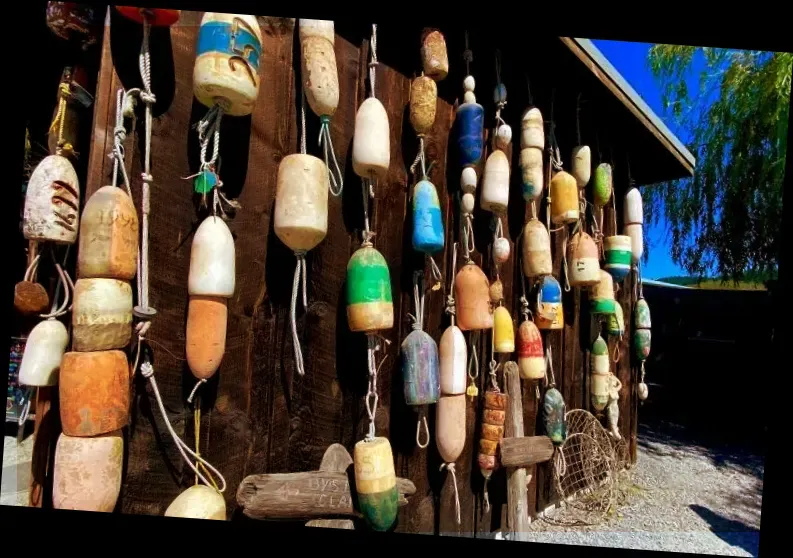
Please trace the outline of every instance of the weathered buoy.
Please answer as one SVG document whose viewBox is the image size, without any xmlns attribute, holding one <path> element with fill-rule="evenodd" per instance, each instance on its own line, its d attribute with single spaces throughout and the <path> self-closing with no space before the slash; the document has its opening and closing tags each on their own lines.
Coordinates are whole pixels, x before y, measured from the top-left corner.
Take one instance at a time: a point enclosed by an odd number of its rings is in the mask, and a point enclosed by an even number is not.
<svg viewBox="0 0 793 558">
<path fill-rule="evenodd" d="M 454 463 L 460 456 L 464 448 L 466 439 L 466 394 L 457 395 L 442 395 L 438 401 L 436 411 L 436 443 L 441 457 L 445 463 Z"/>
<path fill-rule="evenodd" d="M 231 232 L 223 219 L 216 216 L 209 216 L 203 220 L 196 231 L 192 242 L 190 264 L 188 279 L 188 291 L 189 295 L 219 296 L 228 298 L 233 295 L 235 286 L 235 246 Z"/>
<path fill-rule="evenodd" d="M 552 178 L 550 186 L 551 208 L 551 220 L 555 225 L 572 223 L 577 221 L 579 217 L 579 201 L 577 185 L 575 178 L 565 171 L 560 171 Z"/>
<path fill-rule="evenodd" d="M 252 113 L 258 95 L 260 80 L 259 74 L 260 60 L 262 53 L 262 35 L 256 16 L 252 15 L 205 12 L 199 28 L 193 76 L 194 95 L 201 103 L 210 108 L 217 104 L 223 108 L 224 112 L 232 116 L 244 116 Z M 307 98 L 312 98 L 307 90 Z"/>
<path fill-rule="evenodd" d="M 72 164 L 67 158 L 60 155 L 49 155 L 38 164 L 31 175 L 26 190 L 23 221 L 23 234 L 26 239 L 42 242 L 51 242 L 61 244 L 73 244 L 77 238 L 79 222 L 80 189 L 77 174 Z"/>
<path fill-rule="evenodd" d="M 396 521 L 398 509 L 398 495 L 392 450 L 388 439 L 383 437 L 376 437 L 370 440 L 362 440 L 355 444 L 353 457 L 355 482 L 359 508 L 368 525 L 375 531 L 387 531 L 393 527 Z"/>
<path fill-rule="evenodd" d="M 596 167 L 593 188 L 593 197 L 595 205 L 601 207 L 607 204 L 611 197 L 613 188 L 612 181 L 612 167 L 607 163 L 601 163 Z"/>
<path fill-rule="evenodd" d="M 302 54 L 302 73 L 307 101 L 312 110 L 320 117 L 332 117 L 339 104 L 339 85 L 334 43 L 322 37 L 316 36 L 306 36 L 301 40 Z"/>
<path fill-rule="evenodd" d="M 461 176 L 461 189 L 464 194 L 473 194 L 476 190 L 478 178 L 477 177 L 476 170 L 472 167 L 464 167 Z M 473 210 L 473 204 L 470 209 Z M 472 200 L 473 196 L 471 196 Z"/>
<path fill-rule="evenodd" d="M 487 159 L 484 168 L 480 202 L 482 209 L 498 214 L 502 214 L 506 213 L 509 199 L 509 162 L 504 152 L 500 150 L 493 150 Z"/>
<path fill-rule="evenodd" d="M 599 273 L 600 269 L 598 248 L 591 236 L 585 232 L 581 231 L 573 235 L 569 245 L 569 254 L 568 258 L 570 262 L 568 269 L 569 277 L 569 284 L 574 287 L 588 287 L 596 284 L 599 280 Z"/>
<path fill-rule="evenodd" d="M 508 239 L 504 237 L 500 237 L 495 239 L 492 246 L 494 260 L 498 264 L 503 264 L 508 260 L 511 252 L 511 248 Z"/>
<path fill-rule="evenodd" d="M 423 34 L 421 50 L 421 54 L 424 74 L 430 77 L 436 81 L 441 81 L 448 75 L 449 67 L 447 49 L 444 37 L 439 30 L 426 29 Z"/>
<path fill-rule="evenodd" d="M 116 6 L 117 10 L 126 17 L 141 24 L 148 20 L 151 25 L 156 26 L 169 26 L 175 24 L 179 19 L 181 10 L 149 8 L 142 8 L 131 6 Z"/>
<path fill-rule="evenodd" d="M 382 103 L 376 97 L 368 97 L 360 106 L 356 114 L 352 154 L 353 170 L 359 177 L 380 180 L 384 180 L 388 172 L 390 161 L 390 133 L 388 115 Z"/>
<path fill-rule="evenodd" d="M 129 412 L 131 380 L 130 366 L 124 353 L 117 350 L 92 352 L 68 352 L 64 354 L 60 371 L 60 415 L 64 434 L 71 436 L 95 436 L 111 432 L 127 425 Z"/>
<path fill-rule="evenodd" d="M 520 163 L 522 182 L 522 195 L 525 201 L 530 202 L 539 198 L 542 194 L 544 182 L 543 173 L 543 153 L 541 149 L 528 147 L 521 150 L 520 155 Z"/>
<path fill-rule="evenodd" d="M 462 266 L 455 278 L 455 290 L 457 325 L 462 331 L 488 329 L 493 328 L 493 316 L 490 309 L 489 283 L 485 274 L 479 266 L 472 262 Z"/>
<path fill-rule="evenodd" d="M 199 379 L 208 379 L 216 372 L 222 360 L 225 350 L 228 311 L 226 298 L 209 296 L 193 295 L 189 299 L 186 332 L 186 359 L 189 367 L 194 376 Z"/>
<path fill-rule="evenodd" d="M 562 444 L 565 441 L 567 432 L 565 419 L 566 407 L 563 396 L 555 387 L 551 386 L 545 392 L 543 403 L 543 420 L 546 433 L 551 440 L 556 445 Z"/>
<path fill-rule="evenodd" d="M 525 276 L 530 277 L 549 275 L 552 273 L 552 259 L 549 233 L 544 224 L 536 218 L 533 218 L 526 223 L 523 232 L 522 252 L 523 270 Z"/>
<path fill-rule="evenodd" d="M 499 302 L 503 300 L 504 296 L 503 282 L 499 279 L 495 279 L 491 284 L 489 288 L 490 301 L 492 302 L 494 306 L 497 306 Z"/>
<path fill-rule="evenodd" d="M 617 235 L 604 238 L 605 270 L 608 271 L 616 282 L 622 281 L 630 272 L 632 259 L 632 240 L 630 236 L 622 235 Z"/>
<path fill-rule="evenodd" d="M 274 229 L 279 239 L 293 251 L 308 251 L 318 245 L 326 236 L 328 224 L 328 188 L 329 182 L 328 169 L 323 160 L 311 155 L 301 154 L 290 154 L 283 158 L 278 169 L 275 211 Z"/>
<path fill-rule="evenodd" d="M 436 403 L 440 395 L 440 385 L 438 347 L 433 338 L 426 332 L 419 329 L 414 329 L 401 344 L 401 356 L 405 398 L 408 405 L 422 405 Z"/>
<path fill-rule="evenodd" d="M 506 124 L 501 124 L 496 130 L 494 137 L 495 145 L 496 149 L 498 149 L 506 151 L 511 143 L 512 137 L 512 130 L 510 126 Z"/>
<path fill-rule="evenodd" d="M 609 399 L 610 377 L 610 365 L 608 347 L 604 339 L 598 335 L 592 346 L 590 357 L 590 383 L 591 403 L 593 408 L 597 411 L 602 411 L 606 406 Z"/>
<path fill-rule="evenodd" d="M 458 106 L 456 113 L 456 119 L 459 124 L 459 130 L 458 145 L 460 153 L 460 161 L 463 167 L 475 167 L 480 163 L 483 155 L 484 143 L 484 108 L 479 104 L 475 102 L 466 102 Z M 476 184 L 474 180 L 474 189 Z"/>
<path fill-rule="evenodd" d="M 19 370 L 18 382 L 26 386 L 52 386 L 57 384 L 62 358 L 69 342 L 69 336 L 65 326 L 60 320 L 50 319 L 38 323 L 31 331 L 27 339 Z"/>
<path fill-rule="evenodd" d="M 347 267 L 346 285 L 347 297 L 347 314 L 349 329 L 354 332 L 372 332 L 380 330 L 390 329 L 393 325 L 394 317 L 390 276 L 388 266 L 382 254 L 371 246 L 363 246 L 356 251 L 349 260 Z"/>
<path fill-rule="evenodd" d="M 615 302 L 613 280 L 611 275 L 606 271 L 602 269 L 599 272 L 599 279 L 598 283 L 591 287 L 590 296 L 590 312 L 595 315 L 609 315 L 615 313 Z"/>
<path fill-rule="evenodd" d="M 631 187 L 625 195 L 623 206 L 623 220 L 626 225 L 637 224 L 643 224 L 643 207 L 641 194 L 637 187 Z"/>
<path fill-rule="evenodd" d="M 331 43 L 335 43 L 335 26 L 333 20 L 305 19 L 300 18 L 298 22 L 299 40 L 301 41 L 309 37 L 318 37 L 323 38 Z"/>
<path fill-rule="evenodd" d="M 585 188 L 591 177 L 591 151 L 588 145 L 582 145 L 574 148 L 572 154 L 572 174 L 574 177 L 579 188 Z"/>
<path fill-rule="evenodd" d="M 125 348 L 130 342 L 132 330 L 132 289 L 128 282 L 115 279 L 94 278 L 90 279 L 80 279 L 75 283 L 72 322 L 73 349 L 80 352 L 93 351 L 102 351 Z"/>
<path fill-rule="evenodd" d="M 412 82 L 410 96 L 410 121 L 416 133 L 420 135 L 427 134 L 431 129 L 436 117 L 437 91 L 436 83 L 429 76 L 423 75 L 418 77 Z"/>
<path fill-rule="evenodd" d="M 541 152 L 545 146 L 545 139 L 542 114 L 538 108 L 534 107 L 530 107 L 523 112 L 521 124 L 521 141 L 520 145 L 522 150 L 528 147 L 539 149 Z"/>
<path fill-rule="evenodd" d="M 72 2 L 50 1 L 47 6 L 46 15 L 46 21 L 48 26 L 53 33 L 64 40 L 76 43 L 85 49 L 97 43 L 101 34 L 105 11 L 99 6 L 83 3 Z"/>
<path fill-rule="evenodd" d="M 608 335 L 619 337 L 623 335 L 625 331 L 623 310 L 621 304 L 615 301 L 614 309 L 614 313 L 608 315 L 607 330 Z"/>
<path fill-rule="evenodd" d="M 59 436 L 56 446 L 53 474 L 53 508 L 58 509 L 66 509 L 102 512 L 112 512 L 116 505 L 121 486 L 123 463 L 123 439 L 121 431 L 114 431 L 106 435 L 94 437 L 74 437 L 63 434 Z"/>
<path fill-rule="evenodd" d="M 195 519 L 226 520 L 226 506 L 223 496 L 211 487 L 201 484 L 196 484 L 183 491 L 166 509 L 164 516 L 169 517 L 178 517 Z"/>
<path fill-rule="evenodd" d="M 494 328 L 493 332 L 494 338 L 494 349 L 496 353 L 511 353 L 515 351 L 515 338 L 513 322 L 508 310 L 503 306 L 498 306 L 494 312 Z"/>
<path fill-rule="evenodd" d="M 561 293 L 561 288 L 557 280 L 551 275 L 542 276 L 538 290 L 538 294 L 537 311 L 535 315 L 535 322 L 539 329 L 553 330 L 562 329 L 564 326 L 564 320 Z"/>
<path fill-rule="evenodd" d="M 43 313 L 49 308 L 50 302 L 48 294 L 42 285 L 36 282 L 26 280 L 16 283 L 14 293 L 14 307 L 21 313 L 26 315 Z"/>
<path fill-rule="evenodd" d="M 453 395 L 464 394 L 466 390 L 467 345 L 462 331 L 456 326 L 448 326 L 441 337 L 439 351 L 440 377 L 440 390 L 443 395 Z"/>
<path fill-rule="evenodd" d="M 546 373 L 546 363 L 544 355 L 541 333 L 535 324 L 530 320 L 524 320 L 521 324 L 518 330 L 517 341 L 518 363 L 521 378 L 528 380 L 539 380 L 544 378 Z"/>
<path fill-rule="evenodd" d="M 631 224 L 625 225 L 624 232 L 626 236 L 630 237 L 631 241 L 631 261 L 633 265 L 638 264 L 643 255 L 644 244 L 643 241 L 643 225 L 635 223 Z"/>
<path fill-rule="evenodd" d="M 134 279 L 137 269 L 138 251 L 138 234 L 139 230 L 137 212 L 129 195 L 121 188 L 113 186 L 104 186 L 96 191 L 86 202 L 81 219 L 78 258 L 78 276 L 82 278 L 111 278 L 125 280 Z"/>
<path fill-rule="evenodd" d="M 414 185 L 412 196 L 413 224 L 412 243 L 414 250 L 432 255 L 444 249 L 444 231 L 439 198 L 435 186 L 428 180 L 421 180 Z"/>
<path fill-rule="evenodd" d="M 649 390 L 647 384 L 644 382 L 640 382 L 638 385 L 638 393 L 639 399 L 643 401 L 647 399 L 649 394 Z"/>
<path fill-rule="evenodd" d="M 495 470 L 500 467 L 500 461 L 498 457 L 498 449 L 499 443 L 503 436 L 508 400 L 508 394 L 489 390 L 485 394 L 484 410 L 482 415 L 481 434 L 477 458 L 481 473 L 485 478 L 489 478 Z"/>
<path fill-rule="evenodd" d="M 644 298 L 640 297 L 637 301 L 634 308 L 633 319 L 634 328 L 633 341 L 634 353 L 638 361 L 643 362 L 649 357 L 651 345 L 651 319 L 649 306 Z"/>
</svg>

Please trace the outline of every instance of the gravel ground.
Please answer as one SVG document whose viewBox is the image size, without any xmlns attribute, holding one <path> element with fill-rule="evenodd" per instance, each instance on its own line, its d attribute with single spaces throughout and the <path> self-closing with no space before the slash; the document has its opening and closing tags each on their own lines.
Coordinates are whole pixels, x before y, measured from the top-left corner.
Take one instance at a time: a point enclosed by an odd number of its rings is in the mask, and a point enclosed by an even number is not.
<svg viewBox="0 0 793 558">
<path fill-rule="evenodd" d="M 737 556 L 758 556 L 763 469 L 763 457 L 755 451 L 734 447 L 708 447 L 686 437 L 682 428 L 667 424 L 659 427 L 640 426 L 638 459 L 625 486 L 630 497 L 608 520 L 592 526 L 568 527 L 556 526 L 540 519 L 531 523 L 530 541 L 540 542 Z M 557 518 L 561 521 L 582 516 L 582 512 L 569 507 L 549 512 L 549 519 Z"/>
</svg>

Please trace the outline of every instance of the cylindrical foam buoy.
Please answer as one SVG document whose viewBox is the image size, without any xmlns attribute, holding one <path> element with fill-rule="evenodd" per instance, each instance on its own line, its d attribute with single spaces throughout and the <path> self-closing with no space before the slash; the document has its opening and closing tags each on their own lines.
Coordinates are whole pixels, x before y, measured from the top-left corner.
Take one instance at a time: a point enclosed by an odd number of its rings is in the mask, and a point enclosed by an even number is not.
<svg viewBox="0 0 793 558">
<path fill-rule="evenodd" d="M 644 252 L 643 231 L 643 224 L 634 223 L 625 225 L 624 230 L 625 235 L 631 238 L 631 261 L 633 265 L 638 264 L 642 257 Z"/>
<path fill-rule="evenodd" d="M 121 188 L 110 186 L 104 186 L 96 191 L 86 202 L 81 219 L 77 268 L 79 278 L 109 278 L 129 280 L 134 278 L 137 270 L 138 250 L 138 221 L 137 212 L 129 195 Z"/>
<path fill-rule="evenodd" d="M 98 278 L 94 279 L 80 279 L 75 283 L 72 322 L 73 350 L 82 352 L 93 351 L 102 351 L 125 348 L 130 342 L 132 331 L 132 290 L 129 282 L 113 279 Z"/>
<path fill-rule="evenodd" d="M 299 34 L 299 40 L 301 41 L 309 37 L 318 37 L 323 38 L 331 43 L 335 43 L 335 26 L 333 20 L 305 19 L 301 18 L 298 20 Z"/>
<path fill-rule="evenodd" d="M 464 448 L 466 439 L 466 394 L 442 395 L 438 401 L 436 411 L 436 443 L 441 457 L 445 463 L 454 463 L 460 456 Z"/>
<path fill-rule="evenodd" d="M 64 434 L 71 436 L 95 436 L 108 433 L 127 426 L 129 414 L 131 379 L 130 367 L 125 354 L 117 350 L 92 352 L 66 352 L 62 360 L 60 374 L 60 415 Z"/>
<path fill-rule="evenodd" d="M 607 163 L 601 163 L 596 167 L 593 188 L 593 198 L 596 206 L 605 206 L 611 198 L 613 188 L 612 181 L 612 167 Z"/>
<path fill-rule="evenodd" d="M 47 6 L 46 17 L 47 25 L 54 34 L 67 41 L 75 43 L 85 49 L 97 43 L 101 35 L 105 13 L 105 9 L 100 6 L 84 3 L 72 2 L 50 1 Z"/>
<path fill-rule="evenodd" d="M 515 351 L 515 338 L 513 322 L 508 310 L 503 306 L 498 306 L 494 312 L 494 327 L 493 331 L 494 339 L 494 350 L 498 353 L 511 353 Z"/>
<path fill-rule="evenodd" d="M 226 298 L 195 295 L 189 299 L 186 332 L 186 359 L 189 367 L 194 376 L 199 379 L 207 379 L 214 375 L 221 363 L 225 350 L 228 311 Z"/>
<path fill-rule="evenodd" d="M 262 53 L 262 35 L 256 16 L 252 15 L 206 12 L 203 17 L 199 29 L 193 76 L 193 87 L 196 98 L 207 107 L 212 107 L 218 102 L 226 113 L 232 116 L 244 116 L 252 113 L 258 95 L 260 80 L 259 74 L 260 60 Z"/>
<path fill-rule="evenodd" d="M 131 6 L 116 6 L 117 10 L 126 17 L 141 24 L 148 20 L 151 25 L 156 26 L 169 26 L 175 24 L 179 19 L 181 10 L 149 8 L 143 8 Z"/>
<path fill-rule="evenodd" d="M 606 271 L 602 269 L 599 272 L 599 282 L 590 288 L 590 312 L 595 315 L 609 315 L 615 313 L 615 305 L 614 288 L 612 276 Z"/>
<path fill-rule="evenodd" d="M 552 178 L 550 186 L 551 208 L 551 219 L 554 224 L 567 224 L 575 222 L 579 219 L 579 201 L 577 184 L 575 178 L 565 171 L 560 171 Z"/>
<path fill-rule="evenodd" d="M 498 449 L 499 443 L 503 436 L 508 400 L 508 394 L 489 390 L 485 394 L 484 410 L 482 415 L 481 434 L 477 458 L 481 473 L 485 478 L 489 478 L 494 470 L 500 468 L 500 461 L 498 457 Z"/>
<path fill-rule="evenodd" d="M 497 307 L 498 303 L 504 299 L 504 290 L 502 281 L 499 279 L 495 279 L 491 284 L 489 289 L 490 297 L 490 301 Z"/>
<path fill-rule="evenodd" d="M 226 506 L 223 496 L 211 487 L 201 484 L 196 484 L 183 491 L 166 509 L 164 516 L 169 517 L 178 517 L 195 519 L 226 520 Z"/>
<path fill-rule="evenodd" d="M 15 284 L 14 299 L 14 306 L 16 310 L 25 315 L 44 313 L 49 308 L 50 302 L 48 293 L 41 284 L 31 281 L 21 281 Z"/>
<path fill-rule="evenodd" d="M 649 306 L 644 298 L 639 298 L 635 304 L 633 316 L 634 331 L 633 340 L 634 353 L 638 361 L 644 361 L 649 357 L 651 345 L 651 322 Z"/>
<path fill-rule="evenodd" d="M 569 284 L 574 287 L 588 287 L 596 284 L 599 280 L 599 252 L 596 244 L 590 235 L 582 231 L 573 235 L 569 245 L 569 254 L 568 258 L 570 262 L 568 269 L 569 278 Z"/>
<path fill-rule="evenodd" d="M 602 337 L 598 336 L 594 342 L 591 350 L 590 359 L 590 383 L 591 403 L 593 408 L 597 411 L 602 411 L 608 405 L 610 382 L 610 365 L 608 347 L 605 341 Z"/>
<path fill-rule="evenodd" d="M 510 244 L 507 238 L 503 237 L 500 237 L 495 239 L 492 245 L 492 251 L 495 262 L 500 265 L 507 261 L 511 252 Z"/>
<path fill-rule="evenodd" d="M 105 435 L 94 437 L 74 437 L 63 434 L 59 436 L 56 446 L 53 474 L 53 508 L 58 509 L 66 509 L 103 512 L 112 512 L 116 505 L 121 486 L 123 463 L 123 439 L 121 431 L 118 430 Z"/>
<path fill-rule="evenodd" d="M 557 280 L 551 275 L 542 276 L 539 286 L 538 293 L 537 311 L 535 315 L 535 322 L 539 329 L 552 330 L 562 329 L 564 326 L 564 318 L 563 314 L 561 288 Z"/>
<path fill-rule="evenodd" d="M 394 317 L 390 276 L 388 266 L 382 254 L 371 246 L 363 246 L 354 253 L 348 263 L 346 280 L 347 302 L 347 314 L 349 329 L 354 332 L 374 332 L 380 330 L 390 329 L 393 325 Z"/>
<path fill-rule="evenodd" d="M 440 382 L 438 348 L 433 338 L 426 332 L 415 328 L 405 339 L 401 345 L 402 367 L 405 397 L 407 405 L 422 405 L 436 403 L 440 395 Z"/>
<path fill-rule="evenodd" d="M 77 174 L 72 164 L 67 158 L 60 155 L 49 155 L 38 164 L 31 175 L 26 189 L 23 222 L 23 234 L 26 239 L 42 242 L 51 242 L 61 244 L 73 244 L 77 238 L 79 222 L 80 189 Z"/>
<path fill-rule="evenodd" d="M 523 231 L 522 251 L 523 269 L 524 275 L 531 277 L 549 275 L 552 273 L 552 259 L 550 241 L 550 236 L 547 229 L 543 223 L 536 218 L 533 218 L 525 224 Z"/>
<path fill-rule="evenodd" d="M 556 445 L 562 444 L 565 441 L 567 432 L 565 419 L 566 407 L 563 396 L 556 388 L 550 387 L 545 393 L 543 403 L 543 420 L 546 433 L 551 440 Z"/>
<path fill-rule="evenodd" d="M 354 134 L 352 159 L 354 171 L 359 177 L 380 180 L 384 180 L 388 172 L 390 161 L 390 133 L 388 115 L 382 103 L 376 97 L 368 97 L 360 106 L 356 114 Z"/>
<path fill-rule="evenodd" d="M 488 157 L 485 164 L 483 175 L 483 180 L 480 199 L 480 204 L 483 209 L 498 214 L 506 214 L 509 198 L 509 162 L 504 152 L 500 150 L 494 150 Z"/>
<path fill-rule="evenodd" d="M 218 296 L 229 298 L 233 295 L 235 286 L 235 246 L 231 232 L 223 219 L 216 216 L 209 216 L 203 220 L 196 231 L 192 242 L 190 264 L 188 279 L 188 295 Z"/>
<path fill-rule="evenodd" d="M 356 489 L 360 511 L 369 526 L 376 531 L 387 531 L 393 527 L 396 521 L 398 509 L 398 495 L 392 450 L 388 438 L 376 437 L 371 440 L 362 440 L 355 444 L 353 458 Z"/>
<path fill-rule="evenodd" d="M 518 363 L 521 378 L 528 380 L 539 380 L 544 378 L 546 374 L 546 365 L 541 334 L 536 325 L 530 320 L 524 320 L 521 324 L 518 330 L 517 341 Z"/>
<path fill-rule="evenodd" d="M 480 163 L 483 155 L 484 147 L 484 108 L 480 104 L 473 102 L 467 102 L 458 106 L 456 114 L 456 119 L 459 124 L 459 130 L 458 145 L 460 153 L 460 161 L 463 167 L 475 167 Z"/>
<path fill-rule="evenodd" d="M 607 326 L 607 333 L 612 336 L 621 337 L 625 331 L 623 310 L 621 304 L 615 301 L 614 314 L 610 314 L 608 317 Z"/>
<path fill-rule="evenodd" d="M 275 209 L 274 229 L 279 239 L 293 251 L 308 251 L 318 245 L 326 236 L 328 225 L 328 202 L 329 182 L 328 167 L 322 160 L 314 156 L 300 153 L 288 155 L 282 159 L 278 169 Z"/>
<path fill-rule="evenodd" d="M 539 109 L 534 107 L 525 110 L 522 116 L 521 129 L 521 141 L 520 145 L 522 149 L 529 147 L 539 149 L 541 152 L 545 146 L 545 139 L 543 121 L 542 115 Z"/>
<path fill-rule="evenodd" d="M 584 188 L 588 183 L 591 177 L 591 149 L 586 145 L 574 147 L 572 154 L 572 174 L 574 177 L 579 188 Z"/>
<path fill-rule="evenodd" d="M 19 369 L 18 382 L 26 386 L 52 386 L 58 384 L 58 375 L 64 353 L 69 342 L 69 335 L 63 323 L 55 319 L 49 319 L 41 322 L 34 327 L 27 338 L 25 349 Z"/>
<path fill-rule="evenodd" d="M 411 84 L 410 99 L 410 112 L 409 110 L 410 121 L 416 133 L 420 135 L 427 134 L 431 129 L 434 123 L 436 115 L 437 93 L 437 87 L 435 82 L 428 76 L 423 75 L 416 78 Z"/>
<path fill-rule="evenodd" d="M 622 281 L 630 272 L 632 259 L 632 240 L 630 236 L 622 235 L 617 235 L 604 238 L 605 270 L 608 271 L 616 282 Z"/>
<path fill-rule="evenodd" d="M 528 147 L 521 150 L 520 155 L 520 166 L 522 173 L 522 195 L 525 201 L 530 202 L 539 198 L 542 194 L 544 182 L 543 173 L 543 153 L 541 149 Z"/>
<path fill-rule="evenodd" d="M 626 225 L 643 223 L 643 207 L 641 194 L 637 187 L 632 187 L 626 194 L 624 198 L 623 209 L 623 218 Z"/>
<path fill-rule="evenodd" d="M 455 325 L 447 327 L 441 337 L 439 349 L 440 379 L 440 390 L 443 395 L 453 395 L 464 394 L 466 390 L 467 345 L 462 331 Z"/>
<path fill-rule="evenodd" d="M 302 57 L 302 73 L 307 101 L 313 112 L 321 117 L 332 117 L 339 104 L 339 85 L 334 43 L 321 36 L 305 36 L 301 41 Z"/>
<path fill-rule="evenodd" d="M 490 310 L 490 303 L 489 284 L 486 276 L 480 267 L 474 263 L 468 263 L 462 267 L 455 277 L 455 290 L 457 325 L 462 331 L 488 329 L 493 328 L 493 316 Z"/>
<path fill-rule="evenodd" d="M 436 81 L 441 81 L 447 76 L 449 69 L 448 57 L 446 43 L 444 37 L 440 31 L 427 29 L 423 34 L 421 50 L 421 54 L 424 74 L 430 77 Z"/>
<path fill-rule="evenodd" d="M 444 231 L 439 198 L 435 186 L 428 180 L 421 180 L 414 186 L 412 196 L 413 226 L 412 243 L 414 250 L 432 255 L 444 249 Z"/>
</svg>

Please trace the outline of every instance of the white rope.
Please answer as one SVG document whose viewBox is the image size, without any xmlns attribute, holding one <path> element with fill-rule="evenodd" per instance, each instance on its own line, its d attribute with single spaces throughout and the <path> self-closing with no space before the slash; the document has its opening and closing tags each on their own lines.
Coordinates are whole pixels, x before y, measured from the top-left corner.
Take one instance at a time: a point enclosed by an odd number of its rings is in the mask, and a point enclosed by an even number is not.
<svg viewBox="0 0 793 558">
<path fill-rule="evenodd" d="M 571 290 L 571 286 L 569 282 L 569 274 L 567 257 L 568 239 L 568 232 L 567 227 L 565 224 L 563 227 L 564 232 L 564 236 L 562 244 L 563 248 L 563 263 L 565 282 L 564 288 L 565 292 L 569 292 Z"/>
<path fill-rule="evenodd" d="M 461 222 L 462 232 L 461 230 L 462 243 L 465 261 L 468 262 L 472 262 L 471 255 L 475 250 L 475 240 L 473 230 L 473 213 L 468 213 L 463 215 Z"/>
<path fill-rule="evenodd" d="M 476 385 L 476 381 L 479 376 L 479 364 L 476 346 L 478 342 L 479 330 L 475 330 L 470 333 L 468 346 L 471 346 L 471 356 L 468 362 L 467 374 L 470 381 L 467 390 L 467 394 L 472 397 L 478 396 L 478 388 Z M 471 372 L 473 368 L 474 373 Z"/>
<path fill-rule="evenodd" d="M 490 475 L 486 476 L 485 475 L 484 486 L 484 495 L 485 513 L 489 513 L 490 511 L 490 507 L 489 496 L 487 487 L 490 479 Z"/>
<path fill-rule="evenodd" d="M 420 163 L 422 180 L 427 180 L 427 175 L 426 158 L 424 137 L 423 133 L 418 135 L 419 142 L 419 146 L 418 151 L 416 157 L 410 167 L 411 174 L 416 175 L 416 170 Z"/>
<path fill-rule="evenodd" d="M 50 312 L 46 314 L 40 314 L 39 317 L 43 319 L 54 319 L 62 316 L 71 311 L 72 307 L 70 303 L 71 299 L 70 293 L 74 293 L 74 284 L 67 271 L 63 268 L 66 264 L 68 258 L 69 246 L 67 246 L 64 257 L 63 266 L 55 260 L 54 249 L 51 250 L 51 254 L 58 276 L 58 281 L 52 302 Z M 61 285 L 64 289 L 64 299 L 60 305 L 57 304 L 57 300 L 60 294 Z"/>
<path fill-rule="evenodd" d="M 296 311 L 298 291 L 300 287 L 302 278 L 302 302 L 305 311 L 307 308 L 307 299 L 306 276 L 307 272 L 305 258 L 305 252 L 296 250 L 295 254 L 297 261 L 294 275 L 290 311 L 290 320 L 295 360 L 295 364 L 297 372 L 302 377 L 305 373 L 304 364 L 300 342 L 297 331 L 296 318 Z"/>
<path fill-rule="evenodd" d="M 301 154 L 307 154 L 306 135 L 306 102 L 305 91 L 301 89 L 301 135 L 300 142 Z"/>
<path fill-rule="evenodd" d="M 372 33 L 370 42 L 371 58 L 369 65 L 370 95 L 370 97 L 375 97 L 376 69 L 378 63 L 376 50 L 377 48 L 377 24 L 372 24 Z"/>
<path fill-rule="evenodd" d="M 377 339 L 382 341 L 386 344 L 390 344 L 389 340 L 377 334 L 369 333 L 367 336 L 368 347 L 367 351 L 369 376 L 369 382 L 367 394 L 365 398 L 365 402 L 367 413 L 369 420 L 369 430 L 366 436 L 366 441 L 370 441 L 374 439 L 375 435 L 375 421 L 377 406 L 379 398 L 377 391 L 377 377 L 380 369 L 387 358 L 387 353 L 383 358 L 379 366 L 376 366 L 376 353 L 382 348 Z"/>
<path fill-rule="evenodd" d="M 446 313 L 450 315 L 451 326 L 455 326 L 456 308 L 456 302 L 454 296 L 454 291 L 456 271 L 457 253 L 457 244 L 456 241 L 453 245 L 453 255 L 452 266 L 450 274 L 451 277 L 449 290 L 446 301 L 446 307 L 445 309 Z"/>
<path fill-rule="evenodd" d="M 323 150 L 325 162 L 328 169 L 330 192 L 335 198 L 342 194 L 344 182 L 344 178 L 337 159 L 333 145 L 329 127 L 330 120 L 329 117 L 322 117 L 319 138 L 319 143 Z M 332 161 L 334 166 L 332 169 L 329 162 Z"/>
<path fill-rule="evenodd" d="M 442 463 L 439 470 L 442 471 L 445 467 L 452 474 L 455 498 L 456 520 L 458 525 L 462 524 L 461 523 L 461 516 L 459 496 L 457 479 L 455 469 L 455 463 Z"/>
<path fill-rule="evenodd" d="M 190 394 L 187 399 L 187 403 L 192 403 L 195 396 L 198 390 L 201 386 L 207 382 L 207 379 L 203 378 L 197 381 Z"/>
</svg>

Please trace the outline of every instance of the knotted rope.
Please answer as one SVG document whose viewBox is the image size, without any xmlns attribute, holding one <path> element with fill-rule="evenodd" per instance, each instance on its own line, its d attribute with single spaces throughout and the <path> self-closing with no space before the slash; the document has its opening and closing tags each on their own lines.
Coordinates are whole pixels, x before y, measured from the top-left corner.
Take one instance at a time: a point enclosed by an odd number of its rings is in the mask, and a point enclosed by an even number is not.
<svg viewBox="0 0 793 558">
<path fill-rule="evenodd" d="M 455 499 L 456 519 L 457 524 L 460 525 L 461 523 L 461 514 L 459 497 L 458 486 L 455 468 L 455 463 L 442 463 L 439 470 L 441 471 L 445 468 L 451 473 L 453 481 Z"/>
<path fill-rule="evenodd" d="M 378 341 L 381 341 L 388 345 L 391 341 L 375 333 L 369 333 L 367 336 L 368 348 L 367 352 L 368 360 L 369 381 L 367 394 L 365 398 L 365 402 L 367 413 L 369 420 L 369 429 L 365 439 L 369 441 L 373 440 L 375 436 L 375 421 L 377 406 L 379 398 L 377 391 L 377 377 L 380 369 L 389 355 L 385 354 L 379 365 L 376 365 L 376 353 L 382 348 Z"/>
<path fill-rule="evenodd" d="M 59 94 L 58 109 L 49 129 L 50 134 L 58 127 L 56 154 L 69 157 L 75 156 L 74 147 L 69 143 L 65 141 L 64 136 L 65 118 L 68 101 L 71 96 L 71 85 L 67 82 L 61 82 L 59 85 Z"/>
<path fill-rule="evenodd" d="M 451 326 L 455 326 L 456 308 L 456 302 L 454 296 L 455 279 L 456 273 L 457 251 L 457 244 L 456 241 L 453 245 L 453 254 L 449 292 L 448 291 L 446 302 L 445 312 L 450 316 Z"/>
</svg>

